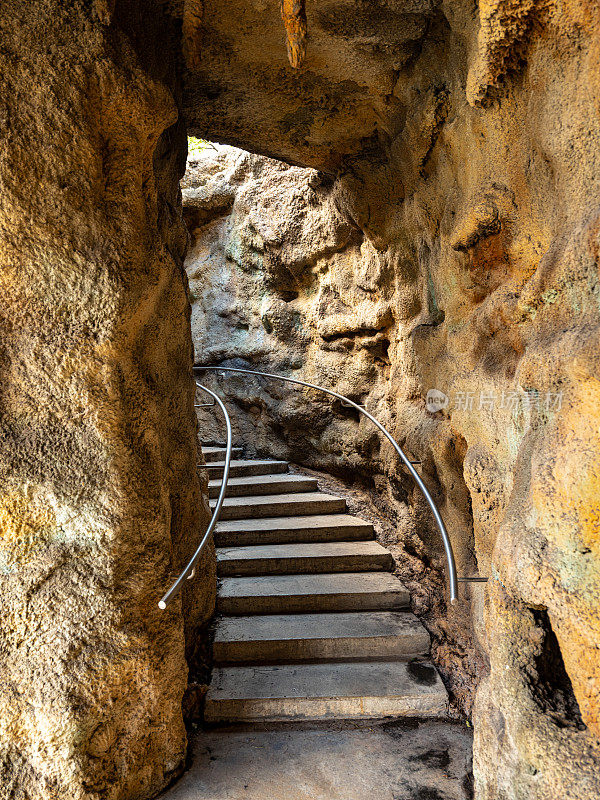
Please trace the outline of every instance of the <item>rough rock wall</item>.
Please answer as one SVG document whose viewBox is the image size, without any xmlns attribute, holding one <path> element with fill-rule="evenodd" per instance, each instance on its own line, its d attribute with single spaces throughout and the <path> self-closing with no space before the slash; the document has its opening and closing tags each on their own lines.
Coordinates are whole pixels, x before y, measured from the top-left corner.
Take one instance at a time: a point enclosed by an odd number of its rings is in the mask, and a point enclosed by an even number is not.
<svg viewBox="0 0 600 800">
<path fill-rule="evenodd" d="M 197 479 L 189 314 L 182 265 L 187 236 L 181 221 L 178 181 L 185 159 L 185 133 L 178 121 L 174 51 L 178 40 L 159 3 L 5 0 L 0 15 L 0 477 L 0 590 L 3 602 L 0 623 L 0 797 L 27 800 L 146 798 L 158 792 L 181 770 L 186 744 L 181 705 L 187 674 L 181 604 L 161 613 L 156 604 L 201 531 L 207 514 Z M 215 567 L 209 554 L 199 580 L 184 599 L 189 631 L 211 611 Z"/>
<path fill-rule="evenodd" d="M 453 645 L 435 655 L 466 709 L 470 698 L 460 686 L 460 673 L 478 682 L 473 713 L 477 796 L 488 799 L 553 797 L 586 799 L 599 794 L 600 732 L 600 583 L 598 393 L 600 162 L 600 13 L 596 4 L 529 0 L 466 2 L 306 2 L 307 50 L 300 70 L 289 65 L 277 3 L 228 3 L 212 0 L 196 33 L 201 66 L 188 72 L 184 105 L 194 132 L 325 171 L 329 177 L 307 174 L 284 201 L 284 224 L 274 216 L 283 199 L 254 161 L 224 177 L 211 207 L 192 214 L 200 228 L 190 275 L 200 277 L 207 254 L 224 265 L 208 282 L 208 294 L 225 315 L 195 322 L 203 361 L 238 356 L 335 387 L 379 413 L 415 458 L 422 460 L 452 532 L 462 573 L 491 576 L 488 585 L 472 587 L 470 606 L 431 612 Z M 370 475 L 381 500 L 406 520 L 406 500 L 416 526 L 407 550 L 415 554 L 415 576 L 427 584 L 433 573 L 418 566 L 435 545 L 435 535 L 392 457 L 366 427 L 344 411 L 315 400 L 309 407 L 286 391 L 229 379 L 227 385 L 251 421 L 295 456 L 322 468 L 350 468 L 353 475 Z M 425 394 L 434 387 L 449 397 L 446 407 L 428 411 Z M 483 670 L 461 614 L 468 613 L 487 664 Z"/>
</svg>

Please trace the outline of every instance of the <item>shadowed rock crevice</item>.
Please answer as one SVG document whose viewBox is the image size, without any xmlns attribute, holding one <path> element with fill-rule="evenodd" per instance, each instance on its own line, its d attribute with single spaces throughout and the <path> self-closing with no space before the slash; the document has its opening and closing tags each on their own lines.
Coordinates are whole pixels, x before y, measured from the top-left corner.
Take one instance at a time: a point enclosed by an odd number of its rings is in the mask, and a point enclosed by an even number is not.
<svg viewBox="0 0 600 800">
<path fill-rule="evenodd" d="M 541 634 L 540 653 L 535 663 L 536 678 L 532 684 L 532 689 L 545 713 L 550 714 L 558 727 L 571 727 L 581 731 L 586 729 L 571 681 L 566 670 L 557 636 L 553 630 L 546 610 L 534 610 L 533 615 Z"/>
</svg>

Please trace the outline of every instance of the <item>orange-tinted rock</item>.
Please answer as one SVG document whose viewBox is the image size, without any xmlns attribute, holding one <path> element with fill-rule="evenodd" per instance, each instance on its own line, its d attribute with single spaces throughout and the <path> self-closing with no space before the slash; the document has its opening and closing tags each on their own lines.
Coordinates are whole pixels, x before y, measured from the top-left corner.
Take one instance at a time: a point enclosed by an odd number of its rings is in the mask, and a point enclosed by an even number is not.
<svg viewBox="0 0 600 800">
<path fill-rule="evenodd" d="M 182 768 L 187 744 L 181 707 L 187 676 L 181 603 L 162 613 L 156 604 L 200 535 L 207 516 L 197 476 L 189 314 L 182 265 L 186 239 L 179 208 L 178 181 L 186 139 L 177 118 L 175 66 L 163 40 L 176 42 L 171 22 L 153 4 L 127 4 L 6 1 L 0 15 L 0 292 L 0 588 L 3 602 L 0 624 L 0 797 L 42 800 L 148 798 L 163 788 Z M 190 631 L 211 611 L 215 568 L 209 553 L 200 579 L 183 599 Z"/>
</svg>

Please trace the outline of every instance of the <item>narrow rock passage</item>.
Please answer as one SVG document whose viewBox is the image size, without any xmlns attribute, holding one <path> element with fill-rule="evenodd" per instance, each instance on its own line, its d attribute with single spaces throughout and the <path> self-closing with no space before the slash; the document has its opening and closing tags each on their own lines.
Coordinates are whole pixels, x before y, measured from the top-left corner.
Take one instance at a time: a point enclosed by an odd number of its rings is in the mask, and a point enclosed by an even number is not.
<svg viewBox="0 0 600 800">
<path fill-rule="evenodd" d="M 215 667 L 204 710 L 208 728 L 198 729 L 192 743 L 191 769 L 168 795 L 169 800 L 237 800 L 243 798 L 278 800 L 455 799 L 470 797 L 471 737 L 467 727 L 447 720 L 447 693 L 428 656 L 430 643 L 427 631 L 408 608 L 409 594 L 392 572 L 392 555 L 375 541 L 372 524 L 346 513 L 345 500 L 320 492 L 316 478 L 289 473 L 286 461 L 241 459 L 238 451 L 232 464 L 229 489 L 216 535 L 219 584 L 213 653 Z M 222 449 L 204 447 L 212 503 L 218 494 L 223 468 Z"/>
</svg>

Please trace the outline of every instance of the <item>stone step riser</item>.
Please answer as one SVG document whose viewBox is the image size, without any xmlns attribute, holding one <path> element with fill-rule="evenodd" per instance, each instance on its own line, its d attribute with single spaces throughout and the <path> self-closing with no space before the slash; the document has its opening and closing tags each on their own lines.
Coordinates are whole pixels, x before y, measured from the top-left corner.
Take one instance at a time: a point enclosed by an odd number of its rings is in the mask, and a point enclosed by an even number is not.
<svg viewBox="0 0 600 800">
<path fill-rule="evenodd" d="M 409 695 L 405 697 L 393 696 L 380 698 L 342 697 L 321 699 L 305 698 L 288 698 L 257 700 L 234 700 L 206 703 L 204 717 L 207 723 L 279 722 L 287 720 L 302 721 L 399 718 L 399 717 L 436 718 L 444 718 L 448 715 L 446 709 L 441 707 L 439 697 L 425 697 L 416 702 L 414 697 Z"/>
<path fill-rule="evenodd" d="M 373 540 L 374 536 L 373 530 L 368 528 L 362 529 L 355 527 L 335 527 L 330 529 L 324 528 L 315 531 L 305 530 L 248 531 L 226 532 L 215 532 L 215 543 L 217 547 L 245 546 L 275 544 L 314 543 L 354 541 L 366 541 Z"/>
<path fill-rule="evenodd" d="M 299 574 L 328 574 L 332 573 L 388 571 L 393 567 L 393 560 L 390 554 L 377 555 L 335 556 L 284 558 L 271 558 L 247 560 L 243 559 L 218 562 L 217 572 L 220 577 L 235 576 L 249 576 Z"/>
<path fill-rule="evenodd" d="M 408 660 L 426 655 L 429 648 L 429 638 L 424 631 L 422 635 L 383 637 L 350 637 L 343 639 L 261 641 L 253 642 L 215 642 L 213 646 L 213 656 L 215 664 L 240 663 L 286 663 L 308 661 L 318 661 L 385 660 L 389 659 Z"/>
<path fill-rule="evenodd" d="M 351 594 L 345 595 L 336 594 L 328 595 L 302 595 L 247 597 L 217 597 L 217 611 L 223 614 L 232 615 L 273 614 L 285 614 L 335 612 L 400 610 L 408 607 L 408 602 L 401 593 L 366 593 L 358 595 Z"/>
<path fill-rule="evenodd" d="M 232 461 L 230 465 L 229 477 L 244 477 L 275 474 L 284 474 L 288 472 L 289 466 L 287 462 L 283 461 Z M 209 479 L 218 479 L 223 477 L 224 462 L 219 461 L 205 465 L 208 471 Z"/>
<path fill-rule="evenodd" d="M 251 578 L 246 577 L 222 579 L 217 597 L 217 608 L 221 613 L 244 616 L 251 614 L 292 614 L 373 610 L 378 611 L 405 609 L 409 603 L 409 593 L 397 579 L 386 572 L 371 573 L 341 573 L 326 575 L 292 575 Z"/>
<path fill-rule="evenodd" d="M 287 615 L 269 615 L 222 618 L 216 623 L 213 640 L 213 652 L 216 663 L 240 662 L 257 663 L 346 660 L 385 660 L 419 658 L 429 650 L 429 635 L 417 618 L 409 611 L 397 612 L 363 612 Z"/>
<path fill-rule="evenodd" d="M 393 559 L 390 553 L 377 542 L 372 540 L 360 542 L 337 542 L 270 545 L 217 548 L 217 564 L 218 574 L 222 576 L 242 575 L 253 576 L 270 575 L 374 572 L 382 570 L 392 571 Z"/>
<path fill-rule="evenodd" d="M 218 523 L 214 541 L 218 547 L 300 543 L 312 543 L 342 541 L 365 541 L 374 539 L 374 530 L 372 525 L 349 515 L 332 515 L 286 518 L 273 518 L 260 520 L 223 523 Z"/>
</svg>

